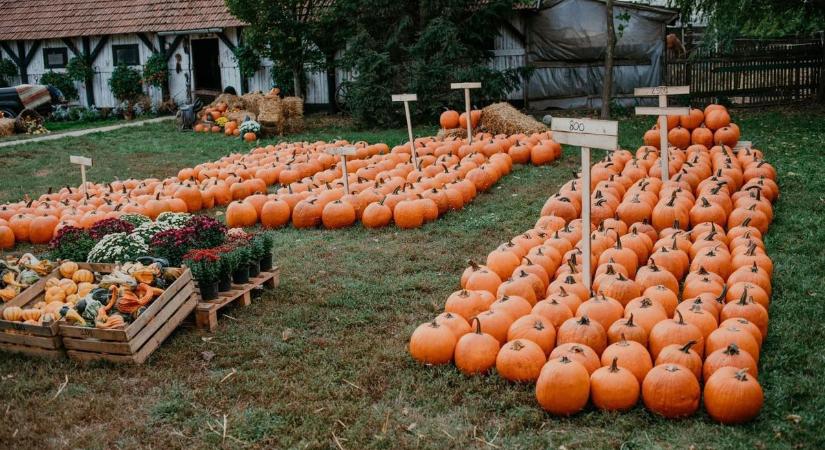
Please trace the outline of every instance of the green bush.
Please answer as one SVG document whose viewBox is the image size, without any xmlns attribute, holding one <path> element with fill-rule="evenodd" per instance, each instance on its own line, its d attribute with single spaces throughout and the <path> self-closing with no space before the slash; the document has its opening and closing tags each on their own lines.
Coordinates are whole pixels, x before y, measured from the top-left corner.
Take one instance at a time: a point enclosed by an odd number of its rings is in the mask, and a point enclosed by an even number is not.
<svg viewBox="0 0 825 450">
<path fill-rule="evenodd" d="M 159 52 L 155 52 L 147 60 L 144 66 L 143 73 L 143 81 L 148 85 L 156 87 L 162 87 L 168 78 L 168 62 L 164 54 Z"/>
<path fill-rule="evenodd" d="M 78 99 L 78 92 L 74 81 L 67 73 L 60 73 L 52 71 L 48 71 L 42 75 L 39 82 L 44 85 L 52 85 L 61 91 L 67 100 L 74 100 Z"/>
<path fill-rule="evenodd" d="M 109 81 L 109 86 L 116 99 L 131 104 L 135 102 L 143 93 L 141 84 L 142 80 L 141 73 L 121 63 L 115 68 Z"/>
<path fill-rule="evenodd" d="M 71 79 L 78 82 L 83 82 L 94 75 L 94 71 L 89 57 L 84 54 L 74 56 L 69 60 L 66 68 L 66 72 Z"/>
<path fill-rule="evenodd" d="M 17 66 L 9 59 L 0 59 L 0 87 L 4 86 L 8 86 L 10 83 L 10 78 L 16 76 L 18 72 Z"/>
</svg>

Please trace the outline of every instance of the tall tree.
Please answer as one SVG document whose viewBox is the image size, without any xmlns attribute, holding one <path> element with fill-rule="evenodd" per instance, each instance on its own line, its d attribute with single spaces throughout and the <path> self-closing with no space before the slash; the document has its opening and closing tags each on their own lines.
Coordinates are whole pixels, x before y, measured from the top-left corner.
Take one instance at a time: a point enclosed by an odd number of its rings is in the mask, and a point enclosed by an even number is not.
<svg viewBox="0 0 825 450">
<path fill-rule="evenodd" d="M 326 38 L 325 33 L 334 34 L 335 30 L 323 29 L 319 24 L 329 23 L 318 19 L 329 13 L 333 0 L 225 0 L 231 13 L 250 25 L 243 29 L 246 43 L 260 55 L 268 58 L 275 64 L 274 75 L 282 83 L 291 80 L 293 95 L 303 96 L 305 83 L 304 76 L 306 68 L 323 67 L 325 60 L 325 53 L 316 43 Z M 281 86 L 287 90 L 291 87 Z"/>
<path fill-rule="evenodd" d="M 706 43 L 725 45 L 735 38 L 740 36 L 761 37 L 808 36 L 825 28 L 825 0 L 670 0 L 671 5 L 680 8 L 683 17 L 687 18 L 701 16 L 707 20 Z"/>
<path fill-rule="evenodd" d="M 601 112 L 600 117 L 603 119 L 609 119 L 610 115 L 610 106 L 612 95 L 614 58 L 616 42 L 616 36 L 614 20 L 614 0 L 606 0 L 606 7 L 607 42 L 605 54 L 605 70 L 603 82 L 601 101 Z"/>
</svg>

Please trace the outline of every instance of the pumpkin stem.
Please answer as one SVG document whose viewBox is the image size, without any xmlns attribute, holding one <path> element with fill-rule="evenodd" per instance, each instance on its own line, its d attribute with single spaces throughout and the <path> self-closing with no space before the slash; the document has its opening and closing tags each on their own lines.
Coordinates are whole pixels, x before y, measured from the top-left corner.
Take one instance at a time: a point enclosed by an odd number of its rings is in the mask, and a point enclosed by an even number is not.
<svg viewBox="0 0 825 450">
<path fill-rule="evenodd" d="M 684 319 L 682 314 L 677 308 L 676 313 L 678 317 L 678 322 L 676 322 L 680 325 L 685 325 Z"/>
<path fill-rule="evenodd" d="M 748 295 L 747 296 L 748 287 L 746 284 L 743 289 L 743 291 L 738 302 L 739 305 L 747 305 Z"/>
<path fill-rule="evenodd" d="M 560 286 L 559 289 L 559 296 L 561 296 L 565 297 L 569 295 L 563 287 L 564 286 Z"/>
<path fill-rule="evenodd" d="M 526 346 L 519 341 L 520 340 L 515 340 L 511 346 L 511 349 L 517 351 L 518 351 L 524 348 Z"/>
<path fill-rule="evenodd" d="M 536 320 L 533 327 L 535 329 L 540 331 L 545 329 L 545 327 L 542 321 L 540 320 Z"/>
<path fill-rule="evenodd" d="M 589 324 L 591 323 L 589 317 L 586 315 L 582 315 L 580 319 L 576 322 L 580 325 L 585 326 L 591 325 Z"/>
<path fill-rule="evenodd" d="M 724 286 L 723 284 L 723 289 L 719 296 L 714 299 L 720 304 L 724 305 L 726 302 L 726 298 L 728 290 L 728 286 L 726 283 Z"/>
<path fill-rule="evenodd" d="M 475 327 L 476 329 L 475 333 L 480 335 L 481 334 L 482 334 L 481 328 L 481 324 L 480 319 L 477 318 L 479 317 L 473 317 L 471 320 L 471 326 L 473 322 L 475 323 Z"/>
<path fill-rule="evenodd" d="M 746 381 L 747 379 L 747 374 L 748 368 L 743 368 L 736 372 L 735 376 L 737 380 L 742 381 Z"/>
<path fill-rule="evenodd" d="M 732 343 L 728 345 L 728 346 L 723 352 L 728 355 L 736 355 L 740 354 L 740 350 L 737 344 L 733 343 Z"/>
<path fill-rule="evenodd" d="M 688 342 L 684 345 L 684 346 L 680 348 L 680 351 L 684 353 L 689 353 L 690 349 L 695 345 L 696 345 L 698 341 L 692 340 Z"/>
<path fill-rule="evenodd" d="M 529 266 L 534 264 L 529 258 L 525 256 L 523 259 L 526 261 L 527 261 L 527 265 Z"/>
<path fill-rule="evenodd" d="M 559 362 L 564 364 L 568 364 L 572 362 L 565 354 L 564 356 L 563 356 L 559 358 Z"/>
<path fill-rule="evenodd" d="M 610 372 L 612 372 L 614 373 L 619 371 L 618 364 L 617 366 L 618 358 L 619 357 L 614 357 L 611 364 L 610 368 Z"/>
</svg>

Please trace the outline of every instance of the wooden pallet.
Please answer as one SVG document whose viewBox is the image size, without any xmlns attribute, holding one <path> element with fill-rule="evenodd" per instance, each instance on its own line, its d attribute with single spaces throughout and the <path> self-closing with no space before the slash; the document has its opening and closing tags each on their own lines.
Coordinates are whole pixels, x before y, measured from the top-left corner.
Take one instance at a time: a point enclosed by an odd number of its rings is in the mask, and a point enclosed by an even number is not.
<svg viewBox="0 0 825 450">
<path fill-rule="evenodd" d="M 226 306 L 236 302 L 243 306 L 248 306 L 251 302 L 251 291 L 255 288 L 261 286 L 269 288 L 274 288 L 279 284 L 280 278 L 280 270 L 277 266 L 271 270 L 266 272 L 262 271 L 257 277 L 250 278 L 249 283 L 238 285 L 233 284 L 231 290 L 227 292 L 220 292 L 217 299 L 205 301 L 201 299 L 198 289 L 195 289 L 195 296 L 197 299 L 197 307 L 195 310 L 195 315 L 196 327 L 214 332 L 217 327 L 217 312 Z"/>
<path fill-rule="evenodd" d="M 40 357 L 57 358 L 65 355 L 56 320 L 44 325 L 34 325 L 17 322 L 8 321 L 0 319 L 0 350 Z M 4 308 L 14 306 L 25 308 L 31 306 L 44 299 L 46 281 L 51 278 L 60 277 L 56 268 L 49 275 L 45 276 L 19 294 L 7 303 L 0 305 L 0 318 Z"/>
<path fill-rule="evenodd" d="M 79 361 L 108 361 L 120 363 L 142 364 L 185 319 L 195 308 L 197 304 L 191 272 L 187 268 L 180 277 L 174 282 L 133 322 L 123 329 L 102 329 L 73 326 L 64 322 L 59 323 L 60 334 L 69 357 Z"/>
</svg>

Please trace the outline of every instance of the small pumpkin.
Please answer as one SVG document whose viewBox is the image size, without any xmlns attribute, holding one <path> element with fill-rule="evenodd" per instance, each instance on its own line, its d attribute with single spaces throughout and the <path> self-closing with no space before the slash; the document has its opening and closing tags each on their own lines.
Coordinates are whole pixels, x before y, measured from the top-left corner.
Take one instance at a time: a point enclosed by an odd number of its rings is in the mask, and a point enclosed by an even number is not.
<svg viewBox="0 0 825 450">
<path fill-rule="evenodd" d="M 595 321 L 593 321 L 586 315 L 582 315 L 584 316 L 571 318 L 566 321 L 558 328 L 557 339 L 558 344 L 577 343 L 586 345 L 594 350 L 600 356 L 607 346 L 607 335 L 602 325 Z"/>
<path fill-rule="evenodd" d="M 699 407 L 700 389 L 699 382 L 689 369 L 677 364 L 658 365 L 648 372 L 642 384 L 642 396 L 645 406 L 652 412 L 671 419 L 684 417 L 694 414 Z"/>
<path fill-rule="evenodd" d="M 72 276 L 72 280 L 76 283 L 86 282 L 90 283 L 94 283 L 94 276 L 92 272 L 88 270 L 84 269 L 79 269 L 74 272 Z"/>
<path fill-rule="evenodd" d="M 455 347 L 454 356 L 456 366 L 460 371 L 466 375 L 472 375 L 485 373 L 495 365 L 500 348 L 500 344 L 498 340 L 489 334 L 482 332 L 481 327 L 481 323 L 478 318 L 472 318 L 475 325 L 475 331 L 463 335 L 458 341 Z"/>
<path fill-rule="evenodd" d="M 17 306 L 9 306 L 4 308 L 2 312 L 2 316 L 4 320 L 18 322 L 16 321 L 21 321 L 25 320 L 23 314 L 23 309 Z"/>
<path fill-rule="evenodd" d="M 39 321 L 42 315 L 42 311 L 40 309 L 32 308 L 22 309 L 22 320 L 27 321 Z"/>
<path fill-rule="evenodd" d="M 510 381 L 517 382 L 531 382 L 537 379 L 546 361 L 546 355 L 539 345 L 529 340 L 523 339 L 517 339 L 504 345 L 498 353 L 496 360 L 496 369 L 500 376 Z"/>
<path fill-rule="evenodd" d="M 422 363 L 435 365 L 449 363 L 452 359 L 457 339 L 451 330 L 446 326 L 438 324 L 436 320 L 422 324 L 414 331 L 411 337 L 409 348 L 412 357 Z"/>
<path fill-rule="evenodd" d="M 70 279 L 72 278 L 74 274 L 78 269 L 78 264 L 74 262 L 70 261 L 64 261 L 59 267 L 59 272 L 62 277 Z"/>
<path fill-rule="evenodd" d="M 716 371 L 707 381 L 704 388 L 704 404 L 709 416 L 715 420 L 725 424 L 734 424 L 748 422 L 758 415 L 764 401 L 764 396 L 761 386 L 755 378 L 747 374 L 747 369 L 741 369 L 733 367 L 723 367 Z"/>
<path fill-rule="evenodd" d="M 597 369 L 590 377 L 590 396 L 593 403 L 598 409 L 609 411 L 625 411 L 634 407 L 638 402 L 640 390 L 640 384 L 636 377 L 627 369 L 618 365 L 618 357 L 614 357 L 610 365 Z"/>
<path fill-rule="evenodd" d="M 590 395 L 590 376 L 587 369 L 580 363 L 572 360 L 565 356 L 550 361 L 543 367 L 536 383 L 536 398 L 543 409 L 555 415 L 569 416 L 582 410 L 587 403 Z"/>
<path fill-rule="evenodd" d="M 46 290 L 44 298 L 46 303 L 61 302 L 65 300 L 67 295 L 65 290 L 58 286 L 53 286 Z"/>
</svg>

